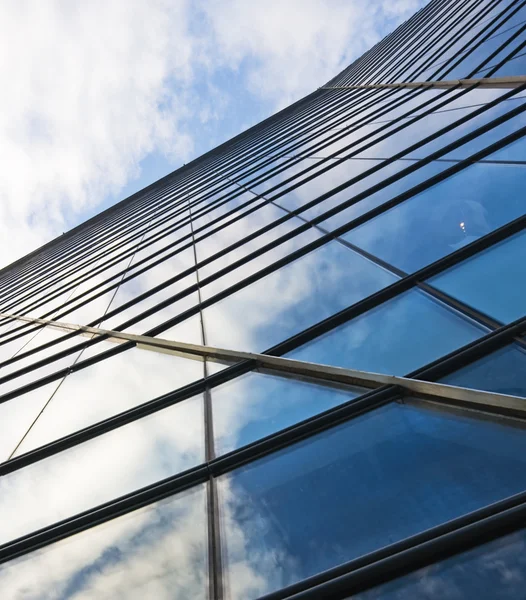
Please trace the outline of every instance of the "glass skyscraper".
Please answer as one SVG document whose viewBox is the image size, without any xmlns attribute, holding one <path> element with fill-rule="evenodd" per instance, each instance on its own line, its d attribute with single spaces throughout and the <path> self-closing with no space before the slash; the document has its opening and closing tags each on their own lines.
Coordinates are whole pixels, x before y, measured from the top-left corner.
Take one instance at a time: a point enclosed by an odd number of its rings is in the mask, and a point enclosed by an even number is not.
<svg viewBox="0 0 526 600">
<path fill-rule="evenodd" d="M 308 96 L 0 271 L 0 597 L 5 600 L 106 599 L 278 599 L 525 598 L 526 582 L 526 216 L 526 0 L 431 0 L 423 9 L 341 73 Z"/>
</svg>

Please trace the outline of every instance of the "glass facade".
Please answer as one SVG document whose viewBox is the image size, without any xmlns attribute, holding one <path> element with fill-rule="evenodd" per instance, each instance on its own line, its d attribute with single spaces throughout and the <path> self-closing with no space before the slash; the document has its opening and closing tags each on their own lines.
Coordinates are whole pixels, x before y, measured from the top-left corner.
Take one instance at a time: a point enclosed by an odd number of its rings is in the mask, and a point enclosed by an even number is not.
<svg viewBox="0 0 526 600">
<path fill-rule="evenodd" d="M 129 598 L 232 600 L 303 598 L 522 598 L 526 568 L 523 558 L 526 505 L 526 284 L 525 251 L 526 203 L 522 195 L 526 178 L 526 2 L 519 0 L 432 0 L 404 24 L 326 84 L 289 107 L 0 271 L 0 588 L 2 598 L 18 600 Z"/>
</svg>

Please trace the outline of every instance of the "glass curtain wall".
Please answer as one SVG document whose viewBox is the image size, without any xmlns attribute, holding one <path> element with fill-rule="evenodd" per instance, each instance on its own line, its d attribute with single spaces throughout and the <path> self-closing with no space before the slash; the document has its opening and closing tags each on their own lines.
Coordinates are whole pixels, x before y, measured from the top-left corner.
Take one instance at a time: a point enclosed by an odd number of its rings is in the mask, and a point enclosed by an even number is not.
<svg viewBox="0 0 526 600">
<path fill-rule="evenodd" d="M 526 233 L 526 0 L 431 0 L 414 16 L 335 77 L 308 96 L 0 271 L 0 570 L 0 589 L 5 599 L 97 598 L 242 600 L 300 598 L 521 598 L 526 571 L 523 554 L 526 508 L 526 350 Z M 430 396 L 393 385 L 371 386 L 334 377 L 335 367 L 444 385 L 444 395 Z M 151 346 L 151 340 L 187 343 L 202 349 L 198 355 Z M 452 397 L 474 397 L 472 389 L 487 403 L 475 408 Z M 284 358 L 281 369 L 266 367 L 258 355 Z M 231 360 L 216 362 L 208 347 L 233 352 Z M 291 365 L 291 360 L 311 363 L 307 375 Z"/>
</svg>

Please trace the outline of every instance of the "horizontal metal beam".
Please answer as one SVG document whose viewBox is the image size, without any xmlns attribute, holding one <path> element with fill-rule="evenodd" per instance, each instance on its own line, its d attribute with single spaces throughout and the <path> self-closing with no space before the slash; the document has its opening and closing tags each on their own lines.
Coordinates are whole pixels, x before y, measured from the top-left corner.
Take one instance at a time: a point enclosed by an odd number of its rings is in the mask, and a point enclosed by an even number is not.
<svg viewBox="0 0 526 600">
<path fill-rule="evenodd" d="M 526 76 L 509 76 L 507 77 L 484 78 L 431 81 L 389 83 L 367 84 L 363 84 L 343 86 L 324 86 L 320 89 L 329 90 L 377 89 L 408 89 L 421 88 L 444 89 L 455 89 L 467 88 L 475 85 L 479 88 L 496 89 L 511 89 L 519 87 L 526 82 Z"/>
<path fill-rule="evenodd" d="M 413 394 L 472 408 L 486 409 L 507 415 L 512 414 L 526 419 L 526 399 L 516 396 L 501 394 L 397 376 L 344 368 L 302 361 L 264 354 L 219 348 L 105 329 L 38 318 L 0 313 L 0 317 L 35 323 L 66 331 L 76 331 L 86 336 L 100 335 L 115 343 L 134 342 L 138 348 L 180 356 L 186 358 L 231 364 L 243 361 L 253 361 L 259 366 L 276 371 L 326 381 L 375 389 L 384 386 L 395 386 L 400 388 L 406 393 Z"/>
</svg>

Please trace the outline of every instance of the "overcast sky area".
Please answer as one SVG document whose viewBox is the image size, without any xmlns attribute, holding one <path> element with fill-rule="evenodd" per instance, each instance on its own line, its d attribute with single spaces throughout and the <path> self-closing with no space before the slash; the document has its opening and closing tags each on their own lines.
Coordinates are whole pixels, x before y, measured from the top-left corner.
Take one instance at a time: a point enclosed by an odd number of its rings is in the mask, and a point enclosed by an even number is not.
<svg viewBox="0 0 526 600">
<path fill-rule="evenodd" d="M 93 0 L 81 4 L 64 0 L 4 0 L 0 5 L 0 76 L 4 86 L 0 101 L 0 268 L 235 135 L 323 84 L 425 4 L 420 0 L 270 0 L 251 2 L 247 0 Z"/>
</svg>

